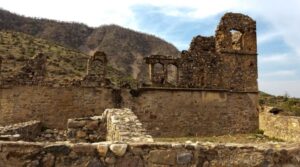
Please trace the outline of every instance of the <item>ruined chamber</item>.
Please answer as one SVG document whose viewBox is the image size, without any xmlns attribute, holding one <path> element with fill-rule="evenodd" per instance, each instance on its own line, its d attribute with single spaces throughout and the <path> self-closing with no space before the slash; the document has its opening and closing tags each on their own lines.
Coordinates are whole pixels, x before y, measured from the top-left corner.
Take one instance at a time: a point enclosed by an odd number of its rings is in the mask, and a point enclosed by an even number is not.
<svg viewBox="0 0 300 167">
<path fill-rule="evenodd" d="M 144 59 L 149 66 L 149 82 L 142 84 L 135 90 L 127 88 L 116 90 L 109 86 L 110 82 L 106 77 L 105 67 L 107 63 L 104 53 L 98 52 L 87 61 L 87 74 L 80 80 L 76 80 L 62 86 L 52 83 L 47 83 L 44 79 L 47 73 L 46 58 L 40 54 L 26 64 L 17 75 L 12 78 L 1 78 L 0 124 L 4 125 L 32 120 L 40 120 L 46 127 L 62 129 L 66 128 L 67 120 L 71 118 L 99 115 L 103 113 L 106 108 L 121 107 L 130 108 L 137 116 L 148 132 L 153 136 L 168 137 L 216 135 L 253 132 L 258 129 L 258 115 L 257 102 L 258 98 L 257 69 L 256 22 L 249 17 L 241 14 L 227 13 L 221 19 L 214 37 L 207 37 L 197 36 L 192 40 L 189 50 L 181 52 L 180 57 L 157 55 L 153 55 Z"/>
</svg>

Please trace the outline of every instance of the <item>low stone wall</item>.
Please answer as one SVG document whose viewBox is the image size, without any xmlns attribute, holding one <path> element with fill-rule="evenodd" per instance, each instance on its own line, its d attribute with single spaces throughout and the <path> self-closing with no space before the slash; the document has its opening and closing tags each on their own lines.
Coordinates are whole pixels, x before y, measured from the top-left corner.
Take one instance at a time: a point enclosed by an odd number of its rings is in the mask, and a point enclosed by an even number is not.
<svg viewBox="0 0 300 167">
<path fill-rule="evenodd" d="M 177 143 L 141 143 L 137 144 L 115 143 L 110 143 L 106 142 L 89 144 L 85 143 L 72 144 L 68 143 L 39 143 L 17 142 L 0 142 L 0 166 L 11 167 L 28 166 L 35 167 L 39 166 L 52 167 L 72 167 L 76 166 L 95 167 L 141 167 L 145 166 L 152 167 L 185 167 L 194 166 L 217 167 L 227 167 L 231 166 L 238 167 L 291 166 L 300 166 L 300 144 L 288 145 L 269 144 L 257 145 L 222 144 L 200 143 L 181 144 Z"/>
<path fill-rule="evenodd" d="M 69 119 L 68 122 L 68 135 L 67 133 L 68 139 L 72 142 L 98 142 L 107 140 L 108 141 L 136 142 L 153 142 L 153 138 L 145 132 L 147 131 L 142 127 L 142 123 L 138 120 L 137 116 L 129 109 L 125 108 L 126 109 L 106 109 L 102 115 L 103 116 L 98 116 L 82 118 Z"/>
<path fill-rule="evenodd" d="M 30 122 L 26 122 L 15 124 L 13 124 L 8 126 L 0 127 L 0 140 L 32 140 L 40 134 L 42 129 L 42 125 L 40 121 L 28 121 Z"/>
<path fill-rule="evenodd" d="M 126 109 L 106 109 L 103 115 L 103 116 L 107 118 L 107 140 L 109 141 L 113 141 L 134 142 L 153 142 L 153 140 L 152 136 L 151 136 L 146 133 L 146 129 L 142 128 L 142 123 L 138 120 L 137 116 L 129 109 L 125 108 Z"/>
<path fill-rule="evenodd" d="M 70 119 L 69 118 L 67 126 L 68 130 L 67 133 L 68 139 L 72 142 L 94 142 L 105 141 L 106 139 L 106 121 L 101 117 L 103 116 L 95 116 L 93 117 L 80 118 Z"/>
<path fill-rule="evenodd" d="M 270 107 L 265 107 L 263 111 L 261 113 L 260 111 L 259 119 L 260 125 L 260 129 L 264 131 L 264 134 L 270 137 L 273 137 L 287 141 L 300 142 L 300 117 L 290 116 L 275 115 L 269 112 L 272 108 Z"/>
</svg>

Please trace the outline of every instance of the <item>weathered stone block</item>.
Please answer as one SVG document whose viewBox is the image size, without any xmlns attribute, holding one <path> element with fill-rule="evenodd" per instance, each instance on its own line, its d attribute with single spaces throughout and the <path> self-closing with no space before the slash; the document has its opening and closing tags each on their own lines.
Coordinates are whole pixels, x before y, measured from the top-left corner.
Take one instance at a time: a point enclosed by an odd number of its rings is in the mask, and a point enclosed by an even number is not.
<svg viewBox="0 0 300 167">
<path fill-rule="evenodd" d="M 97 150 L 99 154 L 101 157 L 105 157 L 108 151 L 109 144 L 106 143 L 102 143 L 97 145 Z"/>
<path fill-rule="evenodd" d="M 170 165 L 175 165 L 176 163 L 176 152 L 175 152 L 171 150 L 152 150 L 154 151 L 150 151 L 149 156 L 149 162 L 151 162 L 155 164 Z"/>
<path fill-rule="evenodd" d="M 191 163 L 193 156 L 193 154 L 191 153 L 178 153 L 177 156 L 177 163 L 181 165 L 187 164 Z"/>
<path fill-rule="evenodd" d="M 111 144 L 110 147 L 109 147 L 112 152 L 116 155 L 120 157 L 124 155 L 126 152 L 127 148 L 127 144 Z"/>
</svg>

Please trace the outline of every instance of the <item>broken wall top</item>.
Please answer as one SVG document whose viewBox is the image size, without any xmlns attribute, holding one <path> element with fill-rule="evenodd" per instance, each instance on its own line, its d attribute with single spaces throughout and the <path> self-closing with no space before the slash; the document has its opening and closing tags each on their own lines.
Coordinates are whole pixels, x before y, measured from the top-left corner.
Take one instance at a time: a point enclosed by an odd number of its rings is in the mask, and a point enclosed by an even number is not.
<svg viewBox="0 0 300 167">
<path fill-rule="evenodd" d="M 200 36 L 193 37 L 190 47 L 187 51 L 182 51 L 180 58 L 167 58 L 167 56 L 158 56 L 156 55 L 145 58 L 145 62 L 151 66 L 149 73 L 149 77 L 154 86 L 168 87 L 191 88 L 225 90 L 245 92 L 258 92 L 257 79 L 257 52 L 256 29 L 256 22 L 248 16 L 236 13 L 226 13 L 221 19 L 219 24 L 216 29 L 215 36 L 208 37 Z M 177 81 L 175 84 L 167 81 L 172 73 L 176 75 Z M 156 64 L 160 64 L 164 67 L 160 69 L 155 68 Z M 174 65 L 176 69 L 169 69 L 169 65 Z"/>
</svg>

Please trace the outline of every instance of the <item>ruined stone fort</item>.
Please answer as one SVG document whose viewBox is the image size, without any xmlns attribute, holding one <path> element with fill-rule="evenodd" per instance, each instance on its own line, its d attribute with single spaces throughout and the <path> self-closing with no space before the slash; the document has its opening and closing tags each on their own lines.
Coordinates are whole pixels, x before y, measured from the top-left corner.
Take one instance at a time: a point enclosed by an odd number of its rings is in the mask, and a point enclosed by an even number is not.
<svg viewBox="0 0 300 167">
<path fill-rule="evenodd" d="M 194 143 L 184 144 L 158 143 L 154 142 L 153 137 L 173 137 L 206 136 L 256 132 L 259 128 L 259 117 L 258 102 L 256 22 L 248 16 L 234 13 L 227 13 L 221 19 L 214 36 L 210 37 L 197 36 L 193 38 L 188 50 L 182 51 L 180 56 L 170 55 L 152 55 L 144 59 L 145 65 L 149 66 L 147 80 L 134 88 L 115 88 L 107 77 L 107 59 L 104 52 L 98 51 L 91 56 L 87 62 L 85 78 L 71 80 L 65 84 L 60 84 L 45 80 L 47 73 L 47 57 L 43 53 L 39 53 L 25 64 L 15 76 L 1 77 L 0 86 L 0 139 L 7 141 L 0 143 L 0 166 L 87 166 L 91 167 L 102 166 L 151 166 L 155 167 L 170 166 L 259 166 L 277 164 L 295 164 L 300 161 L 294 158 L 300 154 L 293 154 L 294 147 L 287 146 L 284 153 L 280 150 L 266 151 L 274 146 L 262 146 L 220 145 Z M 64 143 L 50 142 L 33 142 L 43 128 L 66 130 L 67 135 Z M 17 139 L 29 142 L 16 142 Z"/>
</svg>

